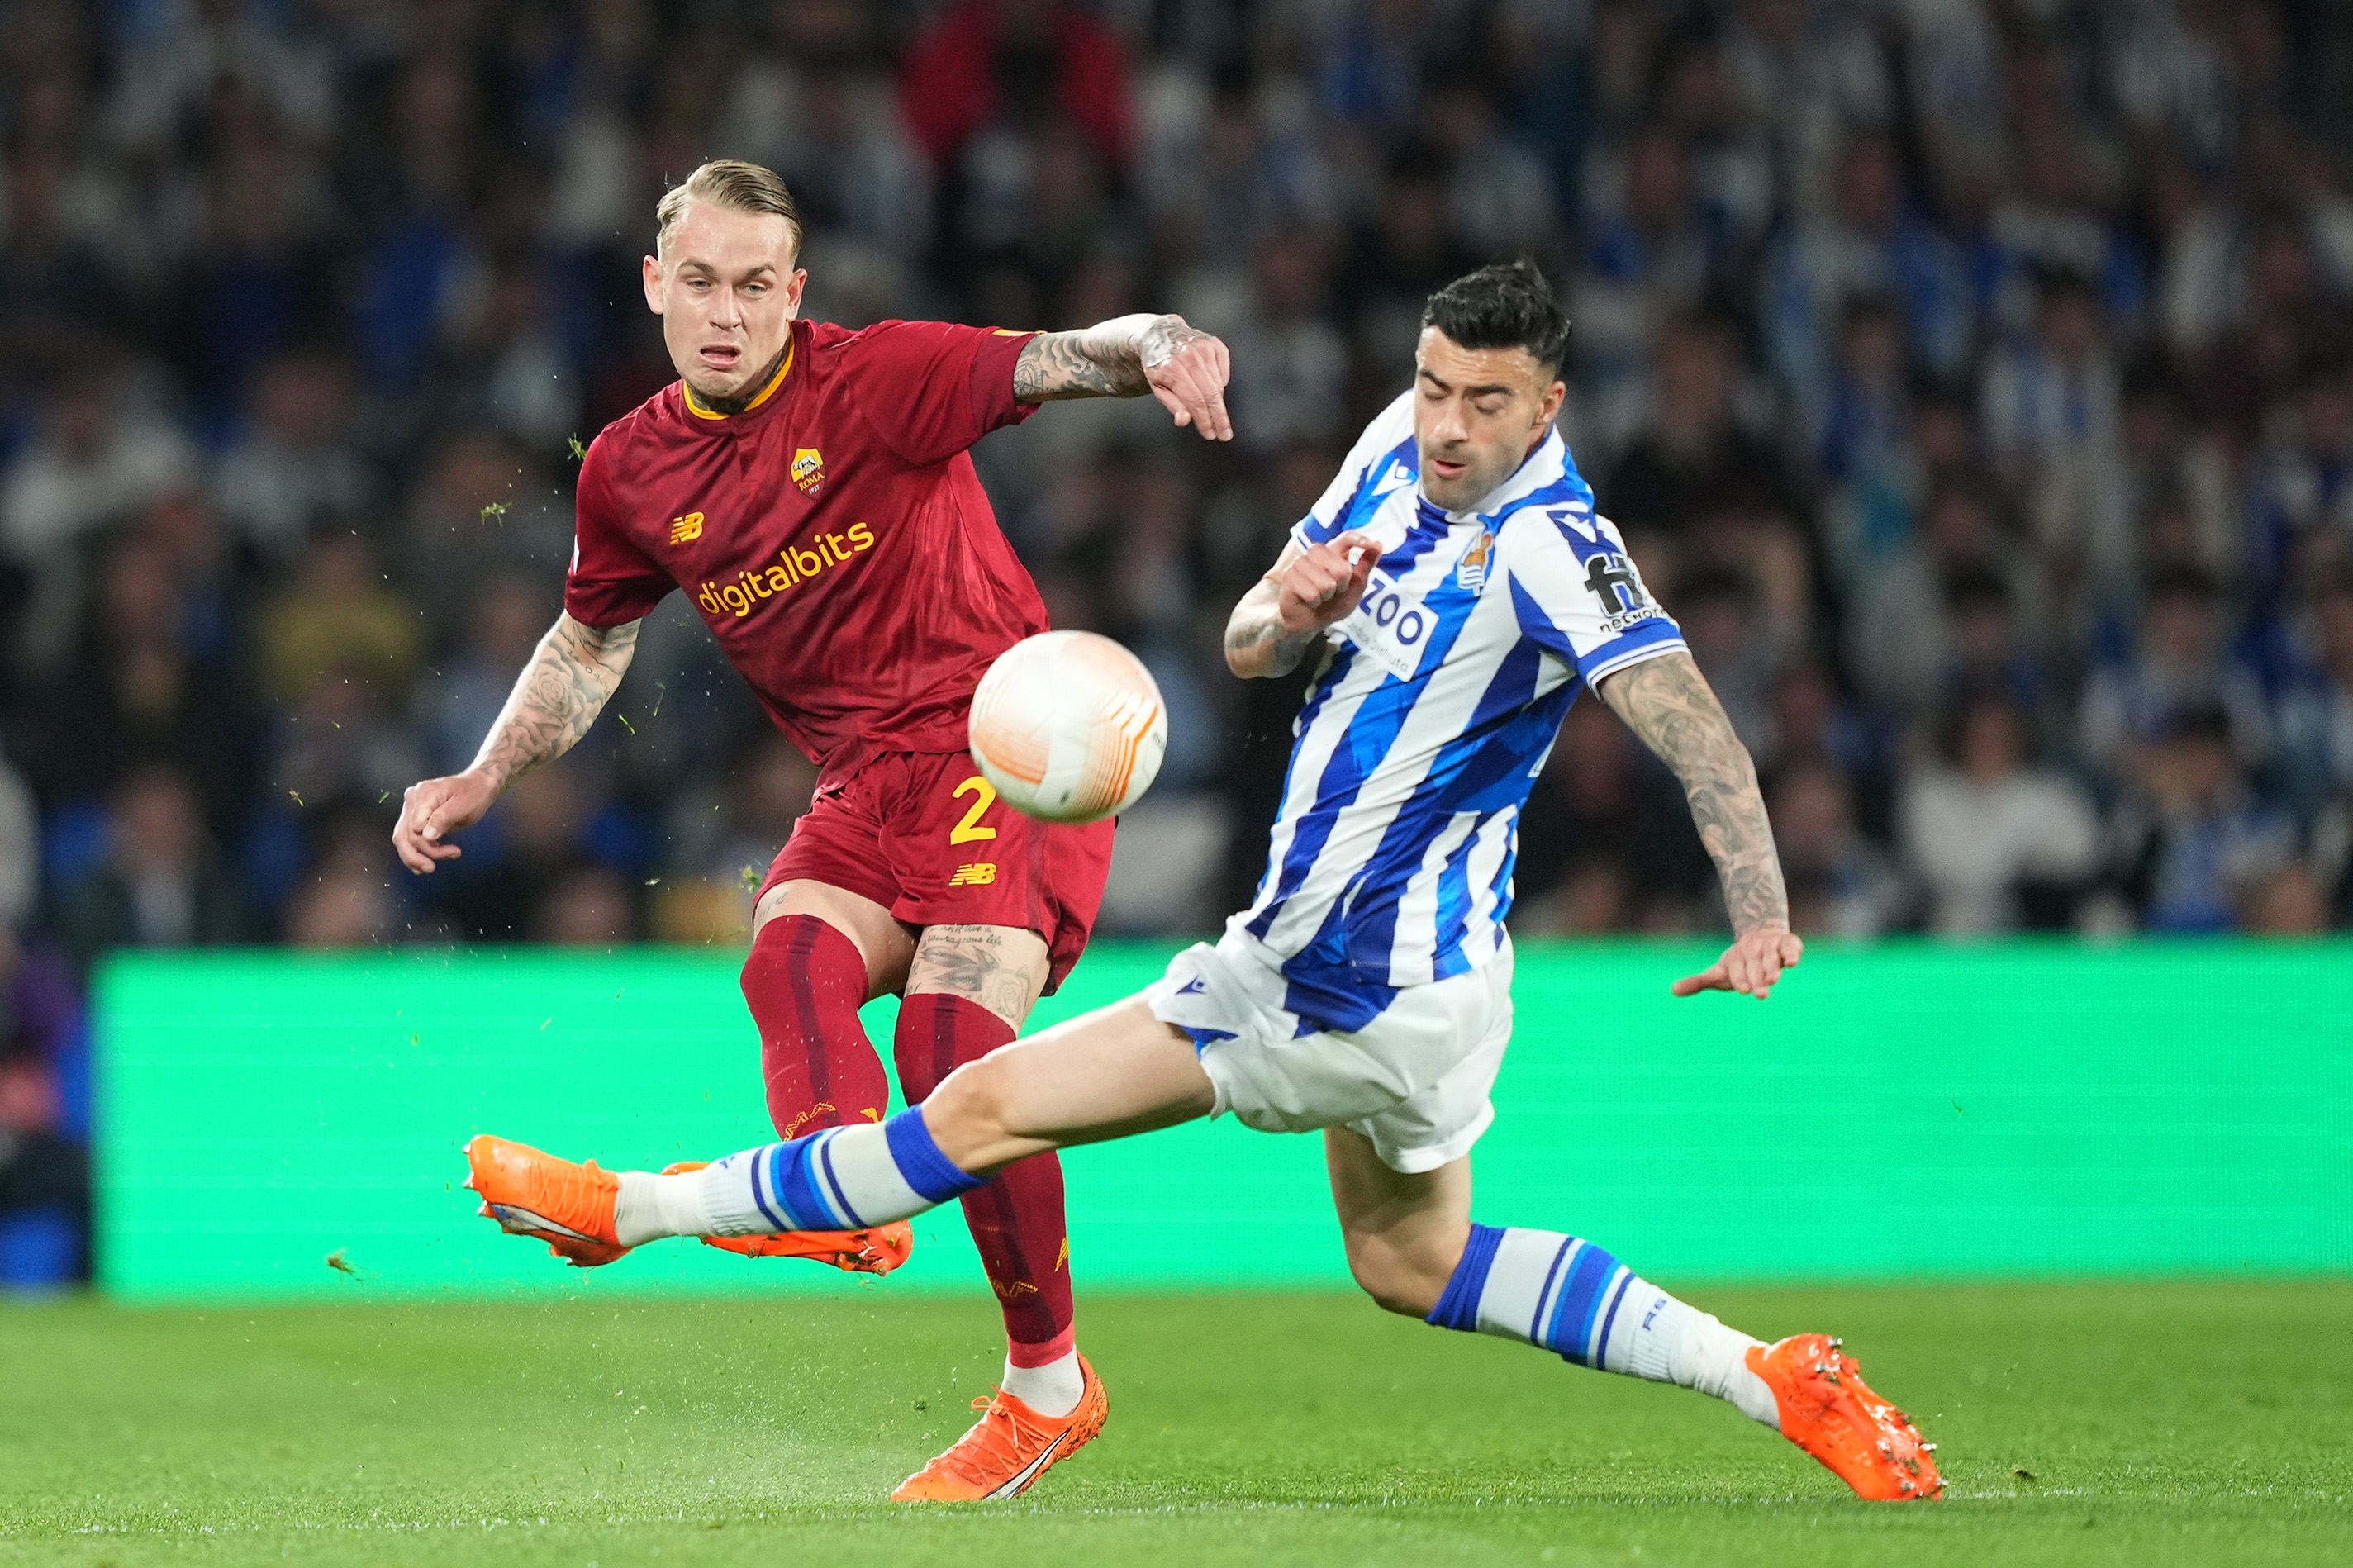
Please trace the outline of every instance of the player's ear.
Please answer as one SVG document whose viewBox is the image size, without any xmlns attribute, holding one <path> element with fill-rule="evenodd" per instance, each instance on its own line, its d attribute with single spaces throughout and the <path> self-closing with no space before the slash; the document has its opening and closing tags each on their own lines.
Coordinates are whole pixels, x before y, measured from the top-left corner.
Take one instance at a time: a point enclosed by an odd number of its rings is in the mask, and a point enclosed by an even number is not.
<svg viewBox="0 0 2353 1568">
<path fill-rule="evenodd" d="M 785 317 L 788 320 L 797 319 L 800 309 L 807 276 L 806 269 L 797 268 L 790 276 L 785 289 Z"/>
<path fill-rule="evenodd" d="M 660 261 L 657 256 L 649 255 L 643 258 L 641 270 L 645 299 L 650 310 L 657 315 L 665 314 Z"/>
<path fill-rule="evenodd" d="M 1538 427 L 1551 425 L 1557 417 L 1565 401 L 1566 392 L 1565 383 L 1556 377 L 1550 383 L 1540 402 L 1538 412 Z"/>
</svg>

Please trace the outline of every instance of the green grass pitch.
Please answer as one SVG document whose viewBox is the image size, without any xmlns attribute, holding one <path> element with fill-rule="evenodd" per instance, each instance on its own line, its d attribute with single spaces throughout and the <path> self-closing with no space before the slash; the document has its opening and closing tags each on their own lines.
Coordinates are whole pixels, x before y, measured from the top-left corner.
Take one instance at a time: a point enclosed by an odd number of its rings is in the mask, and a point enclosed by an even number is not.
<svg viewBox="0 0 2353 1568">
<path fill-rule="evenodd" d="M 80 1300 L 0 1308 L 0 1563 L 124 1568 L 148 1563 L 786 1564 L 2131 1564 L 2353 1563 L 2353 1279 L 1692 1289 L 1694 1299 L 1760 1335 L 1828 1328 L 1941 1445 L 1951 1495 L 1939 1505 L 1862 1505 L 1798 1451 L 1712 1400 L 1575 1369 L 1526 1348 L 1425 1329 L 1335 1294 L 1082 1295 L 1082 1331 L 1113 1397 L 1106 1434 L 1017 1503 L 911 1511 L 880 1500 L 900 1478 L 964 1427 L 997 1367 L 995 1315 L 986 1300 L 898 1292 L 609 1301 L 586 1279 L 573 1291 L 464 1305 L 368 1300 L 316 1308 L 129 1309 Z"/>
</svg>

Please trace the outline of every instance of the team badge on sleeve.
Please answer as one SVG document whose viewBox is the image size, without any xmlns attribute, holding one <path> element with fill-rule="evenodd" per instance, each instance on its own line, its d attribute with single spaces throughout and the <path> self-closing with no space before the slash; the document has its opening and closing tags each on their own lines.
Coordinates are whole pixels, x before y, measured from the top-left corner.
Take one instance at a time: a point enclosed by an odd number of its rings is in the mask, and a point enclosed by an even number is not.
<svg viewBox="0 0 2353 1568">
<path fill-rule="evenodd" d="M 825 481 L 824 462 L 820 450 L 815 448 L 797 448 L 790 466 L 790 474 L 794 482 L 804 493 L 813 496 L 818 492 Z"/>
</svg>

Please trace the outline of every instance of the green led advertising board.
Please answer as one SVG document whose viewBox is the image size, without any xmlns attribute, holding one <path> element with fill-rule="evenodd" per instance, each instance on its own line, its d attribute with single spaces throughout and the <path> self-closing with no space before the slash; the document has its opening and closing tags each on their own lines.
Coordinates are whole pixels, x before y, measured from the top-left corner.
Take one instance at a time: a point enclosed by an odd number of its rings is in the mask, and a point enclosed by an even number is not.
<svg viewBox="0 0 2353 1568">
<path fill-rule="evenodd" d="M 1480 1218 L 1587 1234 L 1660 1279 L 2345 1269 L 2353 1260 L 2353 944 L 1820 945 L 1771 1000 L 1670 997 L 1667 984 L 1711 954 L 1682 944 L 1524 945 L 1518 957 L 1516 1037 L 1496 1092 L 1499 1119 L 1474 1155 Z M 582 1274 L 475 1216 L 459 1146 L 481 1130 L 623 1168 L 713 1156 L 768 1140 L 754 1034 L 735 983 L 740 955 L 697 949 L 584 952 L 521 948 L 319 956 L 278 952 L 123 956 L 102 970 L 98 989 L 100 1266 L 104 1287 L 129 1299 L 593 1290 L 878 1289 L 807 1262 L 748 1260 L 672 1242 Z M 1065 1154 L 1077 1282 L 1080 1288 L 1345 1282 L 1315 1137 L 1259 1135 L 1227 1120 Z M 1160 973 L 1166 946 L 1099 944 L 1032 1026 L 1129 994 Z M 955 1208 L 919 1219 L 915 1258 L 880 1289 L 981 1288 L 980 1269 Z M 886 1057 L 894 1005 L 882 1000 L 864 1015 Z"/>
</svg>

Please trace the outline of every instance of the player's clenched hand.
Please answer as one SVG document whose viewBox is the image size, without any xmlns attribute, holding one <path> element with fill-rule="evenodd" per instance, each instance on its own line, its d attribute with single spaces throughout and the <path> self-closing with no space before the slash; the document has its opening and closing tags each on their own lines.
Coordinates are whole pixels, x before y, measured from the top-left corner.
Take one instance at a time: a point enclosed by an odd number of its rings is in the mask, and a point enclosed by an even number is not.
<svg viewBox="0 0 2353 1568">
<path fill-rule="evenodd" d="M 1280 575 L 1276 605 L 1284 632 L 1293 635 L 1325 626 L 1349 615 L 1359 602 L 1381 552 L 1379 545 L 1364 532 L 1351 530 L 1303 552 Z"/>
<path fill-rule="evenodd" d="M 415 873 L 431 873 L 438 861 L 460 856 L 459 847 L 443 841 L 447 835 L 475 824 L 486 814 L 500 794 L 498 787 L 480 773 L 470 773 L 424 781 L 406 789 L 402 810 L 392 837 L 400 860 Z"/>
<path fill-rule="evenodd" d="M 1803 942 L 1794 932 L 1782 929 L 1756 930 L 1736 938 L 1714 965 L 1702 973 L 1674 982 L 1672 994 L 1681 998 L 1709 990 L 1729 990 L 1764 999 L 1786 969 L 1796 966 L 1802 957 Z"/>
<path fill-rule="evenodd" d="M 1219 339 L 1186 324 L 1180 317 L 1166 316 L 1147 328 L 1141 345 L 1140 363 L 1154 396 L 1173 414 L 1176 426 L 1193 426 L 1205 439 L 1230 440 L 1233 426 L 1222 396 L 1231 373 L 1228 348 Z"/>
</svg>

